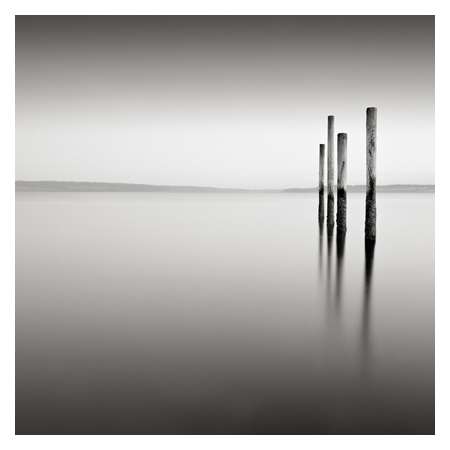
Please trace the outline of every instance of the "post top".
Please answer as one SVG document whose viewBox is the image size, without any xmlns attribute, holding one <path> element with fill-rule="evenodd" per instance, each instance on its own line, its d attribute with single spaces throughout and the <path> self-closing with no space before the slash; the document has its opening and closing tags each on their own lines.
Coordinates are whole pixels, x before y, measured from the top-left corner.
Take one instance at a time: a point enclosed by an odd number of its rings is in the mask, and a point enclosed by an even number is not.
<svg viewBox="0 0 450 450">
<path fill-rule="evenodd" d="M 369 112 L 376 112 L 377 110 L 377 108 L 375 107 L 367 107 L 366 111 Z"/>
<path fill-rule="evenodd" d="M 347 133 L 341 132 L 342 133 L 338 133 L 337 137 L 338 135 L 338 139 L 339 137 L 343 137 L 347 138 Z"/>
</svg>

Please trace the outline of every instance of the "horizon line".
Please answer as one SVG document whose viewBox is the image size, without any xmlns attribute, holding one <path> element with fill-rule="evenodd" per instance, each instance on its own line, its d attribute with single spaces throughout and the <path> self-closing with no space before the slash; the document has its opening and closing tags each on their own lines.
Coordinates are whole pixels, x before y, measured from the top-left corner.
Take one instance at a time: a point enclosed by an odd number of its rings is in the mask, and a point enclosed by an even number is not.
<svg viewBox="0 0 450 450">
<path fill-rule="evenodd" d="M 59 186 L 69 188 L 71 184 L 74 187 L 103 187 L 110 186 L 159 190 L 182 189 L 188 190 L 191 189 L 200 190 L 229 191 L 244 191 L 253 192 L 257 191 L 272 192 L 309 191 L 313 192 L 318 190 L 318 186 L 300 187 L 291 186 L 278 188 L 254 188 L 232 187 L 203 186 L 197 185 L 179 185 L 118 182 L 90 181 L 72 181 L 66 180 L 62 181 L 52 180 L 15 180 L 15 188 L 24 188 L 29 187 L 40 188 L 49 187 L 55 188 Z M 377 188 L 384 189 L 388 188 L 393 189 L 411 188 L 428 189 L 435 189 L 435 184 L 418 184 L 410 183 L 408 184 L 397 183 L 389 184 L 377 185 Z M 347 184 L 347 190 L 356 189 L 360 190 L 365 188 L 367 184 Z M 334 189 L 337 187 L 335 183 Z"/>
</svg>

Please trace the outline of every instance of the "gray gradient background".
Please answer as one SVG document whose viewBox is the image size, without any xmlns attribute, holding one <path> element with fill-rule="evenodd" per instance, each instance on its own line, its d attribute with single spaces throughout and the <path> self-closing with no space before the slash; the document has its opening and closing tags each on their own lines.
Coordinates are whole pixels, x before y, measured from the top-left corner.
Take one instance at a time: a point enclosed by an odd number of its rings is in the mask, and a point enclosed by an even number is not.
<svg viewBox="0 0 450 450">
<path fill-rule="evenodd" d="M 326 143 L 326 115 L 336 114 L 336 132 L 348 132 L 348 184 L 365 183 L 365 106 L 377 106 L 379 110 L 378 182 L 382 184 L 399 183 L 434 184 L 434 16 L 345 16 L 185 17 L 17 16 L 16 24 L 16 179 L 92 181 L 258 188 L 307 187 L 317 184 L 319 143 Z"/>
</svg>

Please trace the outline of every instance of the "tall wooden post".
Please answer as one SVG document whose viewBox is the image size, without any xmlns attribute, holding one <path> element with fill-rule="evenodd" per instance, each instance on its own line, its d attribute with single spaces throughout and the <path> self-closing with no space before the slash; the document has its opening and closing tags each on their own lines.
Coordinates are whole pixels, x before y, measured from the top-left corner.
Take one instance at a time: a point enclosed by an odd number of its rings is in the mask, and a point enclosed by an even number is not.
<svg viewBox="0 0 450 450">
<path fill-rule="evenodd" d="M 337 257 L 336 262 L 336 307 L 340 308 L 342 285 L 343 262 L 345 249 L 346 223 L 346 212 L 347 194 L 346 190 L 347 168 L 347 133 L 339 133 L 337 136 L 337 216 L 336 220 L 337 224 L 336 245 L 336 253 Z"/>
<path fill-rule="evenodd" d="M 347 168 L 347 133 L 339 133 L 337 137 L 337 230 L 338 234 L 346 232 L 346 212 L 347 194 L 346 190 Z"/>
<path fill-rule="evenodd" d="M 319 224 L 323 226 L 324 216 L 324 169 L 325 149 L 325 145 L 320 143 L 319 150 L 319 183 L 318 187 L 319 193 L 319 207 L 318 214 Z"/>
<path fill-rule="evenodd" d="M 334 226 L 334 125 L 335 117 L 330 115 L 328 118 L 327 160 L 327 218 L 327 226 L 329 234 L 333 230 Z"/>
<path fill-rule="evenodd" d="M 366 205 L 365 228 L 365 238 L 369 240 L 375 241 L 376 237 L 376 139 L 377 117 L 377 109 L 374 107 L 369 107 L 366 111 L 366 163 L 367 167 L 366 178 Z"/>
</svg>

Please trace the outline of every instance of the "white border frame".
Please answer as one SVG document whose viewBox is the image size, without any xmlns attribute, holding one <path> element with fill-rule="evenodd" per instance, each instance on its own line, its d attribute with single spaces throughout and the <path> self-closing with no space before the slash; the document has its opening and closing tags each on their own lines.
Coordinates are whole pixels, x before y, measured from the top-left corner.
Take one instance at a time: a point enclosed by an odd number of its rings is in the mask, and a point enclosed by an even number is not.
<svg viewBox="0 0 450 450">
<path fill-rule="evenodd" d="M 447 168 L 449 162 L 450 147 L 443 145 L 448 134 L 449 98 L 450 63 L 447 55 L 450 47 L 449 7 L 442 1 L 421 2 L 413 0 L 407 2 L 380 0 L 366 8 L 361 8 L 361 2 L 343 0 L 339 2 L 327 0 L 307 4 L 292 0 L 267 1 L 227 0 L 214 1 L 199 0 L 121 1 L 93 0 L 63 1 L 49 0 L 29 1 L 9 1 L 2 9 L 0 28 L 3 60 L 5 64 L 0 72 L 2 79 L 2 98 L 0 185 L 1 209 L 3 213 L 0 222 L 1 288 L 0 333 L 1 352 L 0 385 L 0 446 L 4 449 L 70 449 L 106 447 L 112 450 L 130 446 L 134 449 L 147 448 L 151 445 L 157 448 L 227 449 L 231 447 L 264 449 L 271 448 L 298 449 L 301 445 L 314 448 L 353 449 L 407 446 L 409 450 L 422 447 L 450 448 L 448 417 L 449 386 L 450 376 L 447 342 L 449 342 L 450 296 L 445 280 L 448 275 L 446 252 L 449 247 L 450 222 L 447 204 L 450 197 Z M 436 212 L 436 334 L 436 436 L 14 436 L 14 238 L 14 196 L 15 162 L 14 139 L 14 14 L 306 14 L 393 14 L 436 14 L 436 146 L 435 150 Z"/>
</svg>

